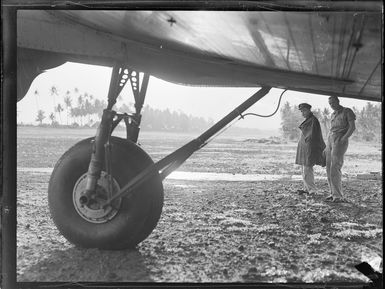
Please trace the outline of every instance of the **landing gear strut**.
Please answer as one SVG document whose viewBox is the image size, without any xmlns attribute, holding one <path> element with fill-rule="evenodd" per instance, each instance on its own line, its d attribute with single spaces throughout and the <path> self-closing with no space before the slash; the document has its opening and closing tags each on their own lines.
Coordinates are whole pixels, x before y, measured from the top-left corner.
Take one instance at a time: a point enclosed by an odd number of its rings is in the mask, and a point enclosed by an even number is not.
<svg viewBox="0 0 385 289">
<path fill-rule="evenodd" d="M 139 74 L 130 70 L 113 68 L 107 108 L 103 111 L 103 115 L 95 137 L 84 140 L 78 143 L 64 154 L 57 163 L 51 176 L 48 190 L 51 215 L 60 232 L 73 243 L 82 247 L 95 247 L 103 249 L 124 249 L 134 247 L 148 236 L 155 227 L 161 214 L 163 203 L 163 190 L 162 181 L 158 175 L 137 188 L 139 193 L 134 198 L 118 198 L 106 204 L 127 182 L 153 163 L 151 159 L 136 143 L 138 136 L 141 117 L 141 111 L 148 82 L 150 76 L 144 75 L 142 85 L 139 91 Z M 117 114 L 112 108 L 116 101 L 117 96 L 123 87 L 125 81 L 130 80 L 135 98 L 135 114 Z M 122 119 L 126 122 L 127 140 L 110 136 L 113 130 Z"/>
<path fill-rule="evenodd" d="M 141 112 L 150 76 L 145 73 L 140 86 L 139 73 L 128 69 L 120 68 L 116 66 L 113 70 L 112 74 L 107 107 L 103 112 L 103 116 L 95 137 L 81 141 L 65 153 L 58 162 L 55 167 L 49 183 L 49 204 L 53 219 L 61 233 L 71 242 L 84 247 L 95 247 L 105 249 L 121 249 L 134 247 L 148 236 L 156 226 L 161 214 L 163 203 L 163 191 L 162 180 L 175 170 L 195 152 L 207 144 L 207 141 L 270 91 L 270 87 L 263 87 L 256 93 L 213 126 L 198 137 L 156 163 L 136 144 L 140 128 Z M 130 81 L 135 100 L 135 113 L 131 114 L 124 113 L 120 114 L 112 110 L 118 95 L 127 81 Z M 126 124 L 127 140 L 111 136 L 112 132 L 122 119 Z"/>
</svg>

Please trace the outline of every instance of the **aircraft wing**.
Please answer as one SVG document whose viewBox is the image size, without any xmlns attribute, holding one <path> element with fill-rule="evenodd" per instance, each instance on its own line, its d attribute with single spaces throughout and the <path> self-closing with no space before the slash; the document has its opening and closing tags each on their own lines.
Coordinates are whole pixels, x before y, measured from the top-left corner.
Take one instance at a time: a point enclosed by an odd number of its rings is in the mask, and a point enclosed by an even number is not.
<svg viewBox="0 0 385 289">
<path fill-rule="evenodd" d="M 255 87 L 265 85 L 299 91 L 377 101 L 381 101 L 382 49 L 382 12 L 335 12 L 329 11 L 307 12 L 279 11 L 138 11 L 84 10 L 19 10 L 17 24 L 18 66 L 18 100 L 24 96 L 34 78 L 43 71 L 69 61 L 111 66 L 117 63 L 171 82 L 185 85 L 206 86 Z"/>
</svg>

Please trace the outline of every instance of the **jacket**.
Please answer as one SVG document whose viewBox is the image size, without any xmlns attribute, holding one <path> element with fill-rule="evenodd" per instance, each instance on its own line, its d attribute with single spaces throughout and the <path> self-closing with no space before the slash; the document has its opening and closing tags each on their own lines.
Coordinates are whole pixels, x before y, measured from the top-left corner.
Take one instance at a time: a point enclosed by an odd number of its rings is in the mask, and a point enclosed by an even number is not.
<svg viewBox="0 0 385 289">
<path fill-rule="evenodd" d="M 326 160 L 323 152 L 326 146 L 322 136 L 321 126 L 317 118 L 312 114 L 302 122 L 299 127 L 301 131 L 301 136 L 298 143 L 295 163 L 301 165 L 310 166 L 317 165 L 326 166 Z"/>
</svg>

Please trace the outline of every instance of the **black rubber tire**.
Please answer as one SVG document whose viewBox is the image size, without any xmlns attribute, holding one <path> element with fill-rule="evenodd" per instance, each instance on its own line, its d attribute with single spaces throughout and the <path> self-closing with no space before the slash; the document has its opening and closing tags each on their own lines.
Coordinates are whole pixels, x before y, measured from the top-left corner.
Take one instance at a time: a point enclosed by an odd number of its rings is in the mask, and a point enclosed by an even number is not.
<svg viewBox="0 0 385 289">
<path fill-rule="evenodd" d="M 123 197 L 118 213 L 112 219 L 105 223 L 92 223 L 82 218 L 78 213 L 73 203 L 73 189 L 78 179 L 87 172 L 92 150 L 92 137 L 81 141 L 64 153 L 55 166 L 49 182 L 48 193 L 49 206 L 52 218 L 62 235 L 72 243 L 81 247 L 114 250 L 132 248 L 145 239 L 156 226 L 162 211 L 164 195 L 162 181 L 158 175 L 147 181 L 138 188 L 136 193 L 129 199 Z M 115 137 L 111 137 L 112 151 L 112 175 L 121 188 L 138 173 L 153 163 L 150 157 L 138 146 L 130 141 Z"/>
</svg>

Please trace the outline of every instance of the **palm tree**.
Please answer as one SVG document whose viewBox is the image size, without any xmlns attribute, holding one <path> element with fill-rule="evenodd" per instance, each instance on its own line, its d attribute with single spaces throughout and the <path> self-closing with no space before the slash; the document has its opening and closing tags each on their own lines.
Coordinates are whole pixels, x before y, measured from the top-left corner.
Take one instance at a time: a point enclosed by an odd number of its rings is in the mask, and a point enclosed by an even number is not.
<svg viewBox="0 0 385 289">
<path fill-rule="evenodd" d="M 56 87 L 54 86 L 53 85 L 50 89 L 51 98 L 52 96 L 53 98 L 53 103 L 54 111 L 56 112 L 55 110 L 56 106 L 55 95 L 58 95 L 58 92 Z"/>
<path fill-rule="evenodd" d="M 79 117 L 80 113 L 79 115 L 79 108 L 77 107 L 72 107 L 71 110 L 71 115 L 74 120 L 74 123 L 77 123 L 76 118 Z"/>
<path fill-rule="evenodd" d="M 83 122 L 84 108 L 84 99 L 83 95 L 79 95 L 78 98 L 78 105 L 77 114 L 80 118 L 80 125 L 83 126 Z"/>
<path fill-rule="evenodd" d="M 55 116 L 53 112 L 51 112 L 51 115 L 50 113 L 49 117 L 51 121 L 51 125 L 53 126 L 55 121 Z"/>
<path fill-rule="evenodd" d="M 64 103 L 66 107 L 67 115 L 67 127 L 68 125 L 68 120 L 70 112 L 70 110 L 72 107 L 72 100 L 70 96 L 70 91 L 67 90 L 66 95 L 64 98 Z"/>
<path fill-rule="evenodd" d="M 36 107 L 38 110 L 39 108 L 38 98 L 39 94 L 38 90 L 35 90 L 34 95 L 35 95 Z"/>
<path fill-rule="evenodd" d="M 39 111 L 38 109 L 38 115 L 37 113 L 36 121 L 38 121 L 40 126 L 41 124 L 42 126 L 42 122 L 45 118 L 44 111 L 40 109 Z"/>
<path fill-rule="evenodd" d="M 61 115 L 61 113 L 64 109 L 60 103 L 55 107 L 55 111 L 59 113 L 60 124 L 62 122 Z"/>
</svg>

